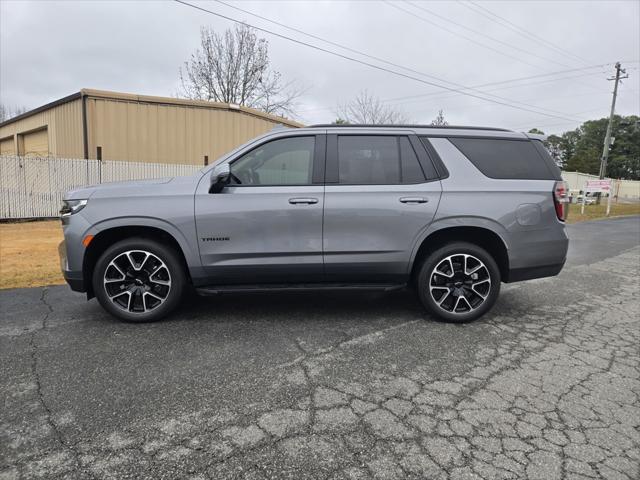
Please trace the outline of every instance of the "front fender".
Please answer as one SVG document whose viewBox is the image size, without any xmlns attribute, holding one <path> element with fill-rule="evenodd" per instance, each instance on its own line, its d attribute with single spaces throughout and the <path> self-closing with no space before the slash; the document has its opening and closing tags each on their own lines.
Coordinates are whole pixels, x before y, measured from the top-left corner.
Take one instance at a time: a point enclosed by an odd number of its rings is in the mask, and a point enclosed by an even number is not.
<svg viewBox="0 0 640 480">
<path fill-rule="evenodd" d="M 185 225 L 184 228 L 178 228 L 168 221 L 156 217 L 138 216 L 122 216 L 108 219 L 97 223 L 91 226 L 84 235 L 96 235 L 101 232 L 114 228 L 129 227 L 152 227 L 163 231 L 175 239 L 179 245 L 187 263 L 190 268 L 196 268 L 202 266 L 198 252 L 193 247 L 195 239 L 195 231 L 192 224 L 191 227 Z"/>
</svg>

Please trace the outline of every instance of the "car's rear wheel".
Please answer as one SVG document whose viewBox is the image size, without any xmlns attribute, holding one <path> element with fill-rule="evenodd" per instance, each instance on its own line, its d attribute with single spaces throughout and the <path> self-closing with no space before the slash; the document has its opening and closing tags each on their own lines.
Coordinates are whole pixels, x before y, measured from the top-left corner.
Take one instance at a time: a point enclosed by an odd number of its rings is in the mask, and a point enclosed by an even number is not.
<svg viewBox="0 0 640 480">
<path fill-rule="evenodd" d="M 499 294 L 501 278 L 499 269 L 493 257 L 482 248 L 468 242 L 456 242 L 438 249 L 426 257 L 420 270 L 418 281 L 418 292 L 423 305 L 434 315 L 444 320 L 454 322 L 468 322 L 478 318 L 491 309 Z"/>
<path fill-rule="evenodd" d="M 168 314 L 180 303 L 186 283 L 185 272 L 177 253 L 170 247 L 146 238 L 132 238 L 118 242 L 107 249 L 97 261 L 93 274 L 93 287 L 96 297 L 104 309 L 113 315 L 126 321 L 139 322 L 156 321 Z"/>
</svg>

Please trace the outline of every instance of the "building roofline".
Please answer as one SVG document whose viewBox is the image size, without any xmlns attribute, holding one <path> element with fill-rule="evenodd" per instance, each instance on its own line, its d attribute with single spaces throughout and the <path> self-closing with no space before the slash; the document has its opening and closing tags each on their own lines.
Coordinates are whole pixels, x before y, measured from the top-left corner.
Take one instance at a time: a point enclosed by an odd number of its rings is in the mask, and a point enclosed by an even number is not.
<svg viewBox="0 0 640 480">
<path fill-rule="evenodd" d="M 511 130 L 493 127 L 469 126 L 447 125 L 438 125 L 412 124 L 315 124 L 307 126 L 310 128 L 318 127 L 316 128 L 395 128 L 399 129 L 406 128 L 416 129 L 414 128 L 427 129 L 441 129 L 464 130 L 480 130 L 489 131 L 512 132 Z"/>
<path fill-rule="evenodd" d="M 184 106 L 190 106 L 240 112 L 266 119 L 289 126 L 301 127 L 304 125 L 292 120 L 279 116 L 271 114 L 252 108 L 229 103 L 215 102 L 203 100 L 182 99 L 180 98 L 143 95 L 91 89 L 82 89 L 80 93 L 84 96 L 92 98 L 100 98 L 147 103 Z"/>
<path fill-rule="evenodd" d="M 67 96 L 51 102 L 36 108 L 28 111 L 19 115 L 8 119 L 0 123 L 0 127 L 13 123 L 36 114 L 49 109 L 81 98 L 82 96 L 81 92 L 77 92 Z"/>
<path fill-rule="evenodd" d="M 82 89 L 81 91 L 67 96 L 41 106 L 0 123 L 0 127 L 10 124 L 49 109 L 84 97 L 91 98 L 97 98 L 144 103 L 185 106 L 214 109 L 244 113 L 253 116 L 265 119 L 288 126 L 295 127 L 303 127 L 304 125 L 298 122 L 279 116 L 263 112 L 253 108 L 226 103 L 155 96 L 142 95 L 91 89 Z"/>
</svg>

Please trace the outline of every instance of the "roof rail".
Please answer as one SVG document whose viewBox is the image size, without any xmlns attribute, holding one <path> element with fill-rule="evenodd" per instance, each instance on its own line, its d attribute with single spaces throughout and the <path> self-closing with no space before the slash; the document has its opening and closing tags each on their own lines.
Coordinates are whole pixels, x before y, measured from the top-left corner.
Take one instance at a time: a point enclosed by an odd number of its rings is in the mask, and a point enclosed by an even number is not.
<svg viewBox="0 0 640 480">
<path fill-rule="evenodd" d="M 502 128 L 491 127 L 469 126 L 443 125 L 434 126 L 436 125 L 412 124 L 315 124 L 308 127 L 319 127 L 326 128 L 330 127 L 341 128 L 366 127 L 393 128 L 420 128 L 443 129 L 476 130 L 501 131 L 509 132 L 510 130 Z"/>
</svg>

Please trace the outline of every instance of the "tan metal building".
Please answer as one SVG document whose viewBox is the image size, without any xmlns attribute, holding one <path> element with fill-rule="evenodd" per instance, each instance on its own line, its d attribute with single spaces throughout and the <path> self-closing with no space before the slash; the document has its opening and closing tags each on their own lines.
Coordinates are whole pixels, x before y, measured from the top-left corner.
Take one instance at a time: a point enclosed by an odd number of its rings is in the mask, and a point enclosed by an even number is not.
<svg viewBox="0 0 640 480">
<path fill-rule="evenodd" d="M 72 158 L 203 165 L 214 160 L 242 143 L 279 125 L 301 127 L 299 123 L 250 108 L 229 104 L 84 89 L 79 92 L 30 111 L 0 124 L 0 155 L 51 156 L 62 158 Z"/>
</svg>

